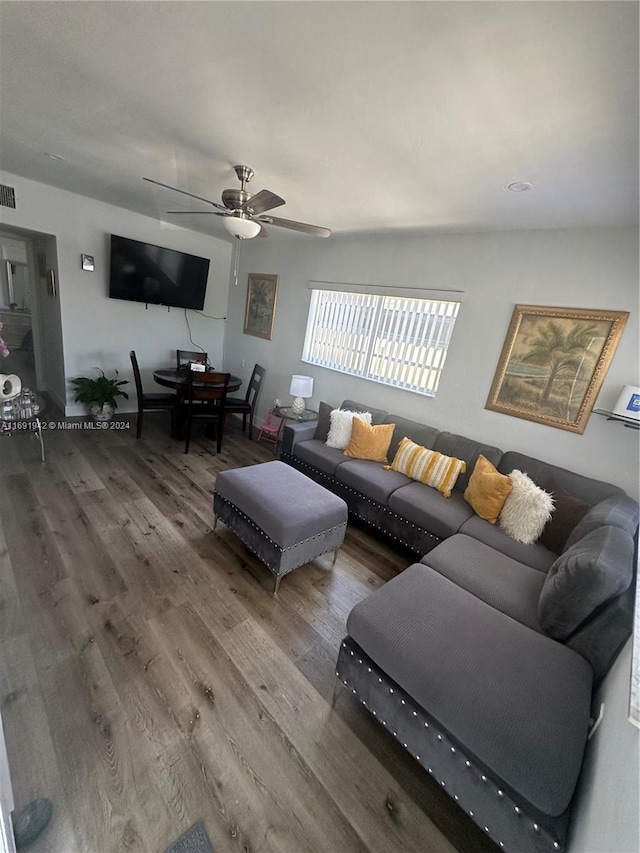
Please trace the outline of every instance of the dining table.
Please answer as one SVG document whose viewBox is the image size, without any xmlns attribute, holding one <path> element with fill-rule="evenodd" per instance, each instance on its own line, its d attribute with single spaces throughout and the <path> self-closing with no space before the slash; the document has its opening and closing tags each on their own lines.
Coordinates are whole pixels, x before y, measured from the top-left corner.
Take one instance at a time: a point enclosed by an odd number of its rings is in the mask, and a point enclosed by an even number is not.
<svg viewBox="0 0 640 853">
<path fill-rule="evenodd" d="M 188 387 L 189 375 L 189 370 L 172 368 L 156 369 L 153 374 L 154 381 L 160 385 L 166 387 L 185 393 Z M 242 378 L 231 374 L 228 386 L 228 392 L 234 392 L 238 390 L 242 384 Z"/>
</svg>

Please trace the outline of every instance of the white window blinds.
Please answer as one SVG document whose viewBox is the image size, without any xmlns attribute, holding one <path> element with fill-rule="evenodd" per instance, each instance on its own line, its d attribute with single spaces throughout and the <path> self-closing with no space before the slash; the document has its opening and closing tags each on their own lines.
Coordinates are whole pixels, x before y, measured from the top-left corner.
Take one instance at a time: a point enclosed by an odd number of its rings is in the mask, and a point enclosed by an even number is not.
<svg viewBox="0 0 640 853">
<path fill-rule="evenodd" d="M 313 288 L 302 359 L 310 363 L 430 396 L 435 396 L 460 303 L 452 300 L 432 299 L 319 289 Z"/>
</svg>

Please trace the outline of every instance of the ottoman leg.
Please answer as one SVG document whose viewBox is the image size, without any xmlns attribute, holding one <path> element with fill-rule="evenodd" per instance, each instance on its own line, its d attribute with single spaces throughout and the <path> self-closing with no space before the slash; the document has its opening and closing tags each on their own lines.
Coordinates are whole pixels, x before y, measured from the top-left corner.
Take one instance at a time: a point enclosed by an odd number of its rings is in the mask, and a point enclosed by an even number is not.
<svg viewBox="0 0 640 853">
<path fill-rule="evenodd" d="M 333 555 L 332 566 L 335 566 L 336 561 L 338 556 L 339 548 L 336 548 L 334 551 Z"/>
<path fill-rule="evenodd" d="M 213 530 L 215 531 L 217 526 L 218 520 L 217 514 L 216 516 L 214 513 L 214 517 Z"/>
<path fill-rule="evenodd" d="M 339 694 L 343 686 L 343 682 L 337 676 L 332 696 L 331 705 L 333 707 L 335 707 L 336 701 Z"/>
<path fill-rule="evenodd" d="M 273 594 L 275 597 L 278 593 L 279 588 L 282 575 L 276 575 L 275 580 L 273 592 Z"/>
</svg>

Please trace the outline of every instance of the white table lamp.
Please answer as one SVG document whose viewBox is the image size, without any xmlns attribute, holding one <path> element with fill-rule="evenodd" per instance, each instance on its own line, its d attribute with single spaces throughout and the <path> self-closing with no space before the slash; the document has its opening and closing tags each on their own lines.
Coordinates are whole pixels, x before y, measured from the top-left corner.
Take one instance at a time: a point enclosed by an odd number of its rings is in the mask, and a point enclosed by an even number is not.
<svg viewBox="0 0 640 853">
<path fill-rule="evenodd" d="M 313 392 L 313 378 L 305 375 L 292 375 L 289 393 L 295 398 L 292 404 L 292 409 L 295 414 L 302 414 L 305 409 L 305 402 L 304 398 L 308 398 L 312 396 Z"/>
</svg>

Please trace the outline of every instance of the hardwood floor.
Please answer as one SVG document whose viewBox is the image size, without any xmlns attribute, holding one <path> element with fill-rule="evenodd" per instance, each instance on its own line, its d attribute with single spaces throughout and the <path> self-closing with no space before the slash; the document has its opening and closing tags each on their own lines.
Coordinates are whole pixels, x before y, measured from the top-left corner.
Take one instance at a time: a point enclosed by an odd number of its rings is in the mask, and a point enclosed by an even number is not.
<svg viewBox="0 0 640 853">
<path fill-rule="evenodd" d="M 235 424 L 229 427 L 220 456 L 213 453 L 214 445 L 196 432 L 189 456 L 170 438 L 167 413 L 146 414 L 143 439 L 136 442 L 134 430 L 47 429 L 45 436 L 47 462 L 41 465 L 37 440 L 29 435 L 0 436 L 0 697 L 17 811 L 34 797 L 47 796 L 54 802 L 53 822 L 31 850 L 35 853 L 160 853 L 192 823 L 202 818 L 216 853 L 428 853 L 496 849 L 377 722 L 344 691 L 331 708 L 335 659 L 350 608 L 412 561 L 351 524 L 333 571 L 330 553 L 284 578 L 277 599 L 271 596 L 272 577 L 222 524 L 212 532 L 212 490 L 217 471 L 274 459 L 271 448 L 248 441 Z"/>
</svg>

